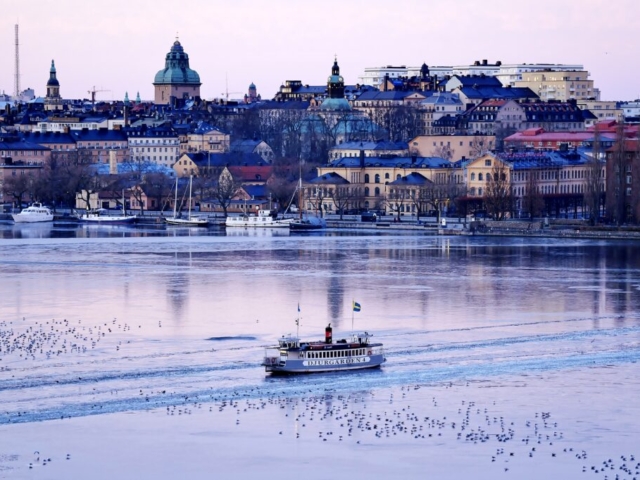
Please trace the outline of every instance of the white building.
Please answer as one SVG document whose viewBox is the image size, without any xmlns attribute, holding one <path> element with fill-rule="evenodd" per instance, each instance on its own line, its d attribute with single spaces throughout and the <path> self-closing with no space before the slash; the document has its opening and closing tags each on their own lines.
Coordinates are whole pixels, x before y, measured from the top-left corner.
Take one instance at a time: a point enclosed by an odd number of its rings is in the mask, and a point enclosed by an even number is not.
<svg viewBox="0 0 640 480">
<path fill-rule="evenodd" d="M 171 168 L 175 164 L 179 157 L 180 144 L 178 134 L 171 129 L 160 127 L 159 128 L 141 129 L 132 130 L 128 132 L 128 143 L 130 158 L 134 162 L 156 163 Z"/>
<path fill-rule="evenodd" d="M 381 88 L 386 75 L 391 79 L 406 77 L 420 76 L 421 65 L 408 67 L 404 65 L 398 66 L 393 66 L 389 65 L 380 67 L 366 67 L 363 75 L 358 77 L 359 84 Z M 451 67 L 443 66 L 429 66 L 429 71 L 430 75 L 435 76 L 439 78 L 443 78 L 447 75 L 451 75 Z"/>
<path fill-rule="evenodd" d="M 620 108 L 622 109 L 624 118 L 627 119 L 632 118 L 636 118 L 640 117 L 640 100 L 636 100 L 634 101 L 621 103 Z"/>
<path fill-rule="evenodd" d="M 468 65 L 448 66 L 429 66 L 430 74 L 441 79 L 448 75 L 479 75 L 494 76 L 498 78 L 504 86 L 515 86 L 516 81 L 522 80 L 522 74 L 528 72 L 535 72 L 543 70 L 558 71 L 574 71 L 585 70 L 582 64 L 551 64 L 547 63 L 535 64 L 503 64 L 500 60 L 492 64 L 485 60 L 481 60 Z M 386 74 L 391 78 L 420 76 L 420 66 L 408 66 L 404 65 L 398 66 L 387 65 L 380 67 L 366 67 L 363 75 L 358 78 L 359 83 L 379 88 Z"/>
</svg>

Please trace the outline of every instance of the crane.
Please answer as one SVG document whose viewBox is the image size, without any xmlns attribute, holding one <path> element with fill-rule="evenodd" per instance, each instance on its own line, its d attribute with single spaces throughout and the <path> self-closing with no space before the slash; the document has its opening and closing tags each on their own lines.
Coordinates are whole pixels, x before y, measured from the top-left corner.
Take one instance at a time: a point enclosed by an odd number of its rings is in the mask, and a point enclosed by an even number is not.
<svg viewBox="0 0 640 480">
<path fill-rule="evenodd" d="M 108 92 L 111 90 L 102 89 L 98 90 L 97 91 L 95 86 L 93 86 L 92 90 L 90 90 L 86 93 L 89 93 L 91 96 L 92 108 L 93 109 L 95 102 L 96 93 L 104 92 Z"/>
<path fill-rule="evenodd" d="M 228 102 L 230 93 L 231 94 L 241 94 L 244 92 L 234 92 L 224 91 L 226 92 L 222 92 L 221 95 L 224 95 L 227 102 Z"/>
</svg>

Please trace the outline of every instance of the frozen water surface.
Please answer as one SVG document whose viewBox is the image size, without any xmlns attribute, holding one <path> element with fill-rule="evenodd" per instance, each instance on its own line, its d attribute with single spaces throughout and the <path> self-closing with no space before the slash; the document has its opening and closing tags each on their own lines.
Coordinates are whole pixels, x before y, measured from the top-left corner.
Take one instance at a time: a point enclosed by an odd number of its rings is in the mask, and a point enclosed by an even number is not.
<svg viewBox="0 0 640 480">
<path fill-rule="evenodd" d="M 268 233 L 229 236 L 198 230 L 70 229 L 33 229 L 0 228 L 0 478 L 246 478 L 265 473 L 283 478 L 513 478 L 561 478 L 640 479 L 640 386 L 637 363 L 640 358 L 640 259 L 637 243 L 567 240 L 436 237 L 342 233 L 298 237 Z M 385 347 L 389 361 L 380 370 L 270 378 L 259 365 L 265 347 L 285 333 L 294 333 L 298 303 L 301 309 L 301 337 L 319 339 L 330 321 L 337 338 L 351 330 L 353 299 L 363 306 L 354 317 L 355 329 L 370 331 Z"/>
</svg>

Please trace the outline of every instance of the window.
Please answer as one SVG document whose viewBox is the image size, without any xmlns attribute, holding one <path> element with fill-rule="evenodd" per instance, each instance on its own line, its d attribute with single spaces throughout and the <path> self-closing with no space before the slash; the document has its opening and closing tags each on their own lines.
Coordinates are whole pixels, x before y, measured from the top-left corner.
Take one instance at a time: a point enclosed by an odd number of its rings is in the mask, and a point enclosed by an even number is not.
<svg viewBox="0 0 640 480">
<path fill-rule="evenodd" d="M 475 173 L 471 173 L 470 177 L 471 181 L 475 181 L 475 177 L 476 177 Z"/>
<path fill-rule="evenodd" d="M 381 175 L 377 174 L 375 176 L 375 183 L 380 183 L 380 176 Z"/>
<path fill-rule="evenodd" d="M 364 183 L 369 183 L 370 181 L 369 174 L 365 174 L 364 179 Z"/>
<path fill-rule="evenodd" d="M 380 188 L 378 187 L 376 187 L 374 191 L 375 193 L 375 195 L 376 197 L 380 195 Z"/>
<path fill-rule="evenodd" d="M 483 180 L 483 173 L 479 173 L 478 176 L 478 180 L 481 181 Z"/>
<path fill-rule="evenodd" d="M 490 167 L 491 165 L 491 159 L 486 159 L 485 162 L 485 166 L 486 166 Z"/>
</svg>

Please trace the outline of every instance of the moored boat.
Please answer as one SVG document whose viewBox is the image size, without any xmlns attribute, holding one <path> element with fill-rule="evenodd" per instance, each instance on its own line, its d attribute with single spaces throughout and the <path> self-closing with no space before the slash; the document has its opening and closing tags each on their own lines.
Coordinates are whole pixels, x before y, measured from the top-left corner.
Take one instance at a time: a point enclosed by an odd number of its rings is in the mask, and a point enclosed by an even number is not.
<svg viewBox="0 0 640 480">
<path fill-rule="evenodd" d="M 173 217 L 166 218 L 165 220 L 168 225 L 181 226 L 194 226 L 205 227 L 209 226 L 209 222 L 208 218 L 192 215 L 191 211 L 192 193 L 192 180 L 193 176 L 190 176 L 189 185 L 189 189 L 188 210 L 187 215 L 183 217 L 177 210 L 178 196 L 178 179 L 176 179 L 175 197 L 174 206 Z"/>
<path fill-rule="evenodd" d="M 53 221 L 54 216 L 51 210 L 39 203 L 35 203 L 16 214 L 12 214 L 12 217 L 15 223 L 28 223 L 49 222 Z"/>
<path fill-rule="evenodd" d="M 289 228 L 292 221 L 292 219 L 281 219 L 275 218 L 272 214 L 271 210 L 259 210 L 256 215 L 245 215 L 234 217 L 231 216 L 227 217 L 225 223 L 226 227 L 236 227 L 269 228 Z"/>
<path fill-rule="evenodd" d="M 116 215 L 110 214 L 106 209 L 95 209 L 87 211 L 78 217 L 79 222 L 93 224 L 109 224 L 113 225 L 124 224 L 130 224 L 134 222 L 137 217 L 135 216 L 123 214 L 124 215 Z"/>
<path fill-rule="evenodd" d="M 386 360 L 382 343 L 371 343 L 372 335 L 366 332 L 362 333 L 353 333 L 349 338 L 333 341 L 331 323 L 325 328 L 325 341 L 301 341 L 298 337 L 288 336 L 280 338 L 277 346 L 267 347 L 262 365 L 268 373 L 302 373 L 325 372 L 361 369 L 380 367 Z"/>
</svg>

